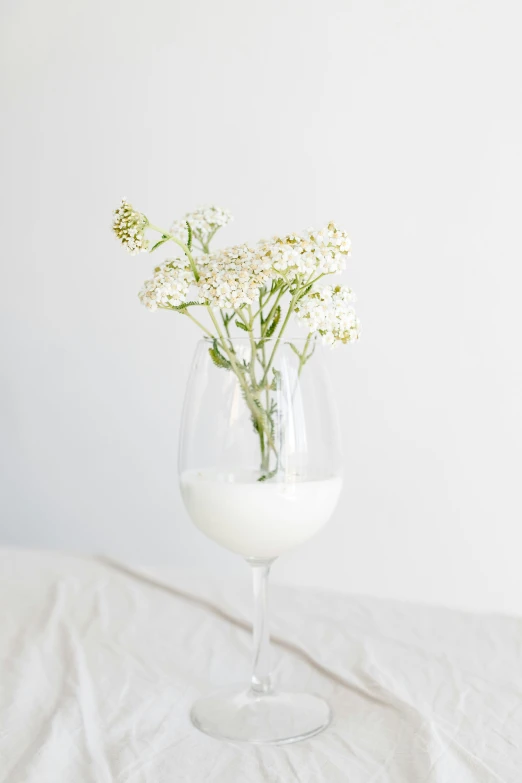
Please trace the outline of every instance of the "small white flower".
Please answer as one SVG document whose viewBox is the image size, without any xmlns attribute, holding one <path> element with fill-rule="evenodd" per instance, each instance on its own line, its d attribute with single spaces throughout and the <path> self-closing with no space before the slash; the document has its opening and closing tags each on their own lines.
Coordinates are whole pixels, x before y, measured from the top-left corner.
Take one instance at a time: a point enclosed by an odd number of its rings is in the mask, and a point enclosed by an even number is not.
<svg viewBox="0 0 522 783">
<path fill-rule="evenodd" d="M 269 261 L 259 257 L 258 253 L 246 245 L 242 245 L 224 249 L 198 258 L 198 268 L 200 279 L 196 286 L 201 297 L 206 299 L 211 306 L 225 309 L 236 308 L 244 304 L 251 304 L 259 297 L 259 290 L 270 278 L 275 276 Z"/>
<path fill-rule="evenodd" d="M 313 290 L 300 300 L 296 308 L 296 313 L 299 324 L 305 327 L 310 334 L 319 334 L 325 344 L 333 346 L 339 343 L 355 342 L 360 336 L 360 322 L 353 308 L 350 303 L 356 300 L 352 290 L 346 286 L 327 286 L 320 289 Z"/>
<path fill-rule="evenodd" d="M 276 271 L 292 278 L 298 275 L 308 278 L 324 274 L 340 273 L 344 270 L 346 263 L 346 258 L 350 255 L 351 243 L 347 233 L 341 230 L 333 223 L 329 223 L 325 228 L 319 231 L 309 230 L 303 235 L 292 234 L 282 237 L 274 237 L 271 241 L 260 243 L 258 251 L 261 257 L 268 260 Z"/>
<path fill-rule="evenodd" d="M 166 262 L 155 268 L 153 278 L 146 280 L 138 295 L 142 303 L 149 309 L 153 311 L 160 307 L 177 307 L 187 301 L 187 294 L 190 286 L 194 281 L 194 275 L 187 260 L 173 259 Z"/>
<path fill-rule="evenodd" d="M 200 207 L 192 212 L 188 213 L 180 220 L 174 222 L 171 227 L 170 231 L 185 244 L 188 240 L 188 232 L 186 223 L 189 223 L 195 237 L 200 241 L 203 246 L 207 246 L 210 241 L 218 229 L 224 226 L 233 220 L 231 213 L 227 210 L 213 205 Z"/>
<path fill-rule="evenodd" d="M 145 229 L 148 224 L 147 218 L 141 213 L 137 211 L 124 198 L 119 206 L 114 212 L 114 217 L 112 228 L 118 239 L 131 255 L 146 251 L 148 247 L 148 240 L 145 239 L 144 234 Z"/>
</svg>

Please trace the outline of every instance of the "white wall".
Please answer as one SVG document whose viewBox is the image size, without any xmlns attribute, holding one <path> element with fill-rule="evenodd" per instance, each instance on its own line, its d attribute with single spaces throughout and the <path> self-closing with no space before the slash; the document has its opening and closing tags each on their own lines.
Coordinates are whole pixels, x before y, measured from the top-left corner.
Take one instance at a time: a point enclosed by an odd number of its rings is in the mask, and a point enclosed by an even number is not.
<svg viewBox="0 0 522 783">
<path fill-rule="evenodd" d="M 110 212 L 123 195 L 163 224 L 203 201 L 230 207 L 237 220 L 223 232 L 222 241 L 250 240 L 335 219 L 351 231 L 355 254 L 346 278 L 358 293 L 364 336 L 360 345 L 337 352 L 332 366 L 342 418 L 348 480 L 334 521 L 315 541 L 281 560 L 275 578 L 407 599 L 522 612 L 520 472 L 522 463 L 521 282 L 522 149 L 520 16 L 518 2 L 341 0 L 191 1 L 13 0 L 4 5 L 2 56 L 2 355 L 1 360 L 2 544 L 106 552 L 146 563 L 171 563 L 242 572 L 242 563 L 195 532 L 182 508 L 176 481 L 176 442 L 183 392 L 196 334 L 180 316 L 148 313 L 135 297 L 152 259 L 124 255 L 110 234 Z"/>
</svg>

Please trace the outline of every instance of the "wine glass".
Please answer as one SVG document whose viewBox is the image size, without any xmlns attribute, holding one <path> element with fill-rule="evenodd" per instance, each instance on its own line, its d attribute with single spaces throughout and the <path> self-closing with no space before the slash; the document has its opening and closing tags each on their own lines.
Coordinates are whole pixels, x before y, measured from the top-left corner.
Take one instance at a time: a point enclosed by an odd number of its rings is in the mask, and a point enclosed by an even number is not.
<svg viewBox="0 0 522 783">
<path fill-rule="evenodd" d="M 193 523 L 209 538 L 246 559 L 252 569 L 254 593 L 253 672 L 249 686 L 221 691 L 199 699 L 192 708 L 191 719 L 197 728 L 216 738 L 257 743 L 287 743 L 313 736 L 327 727 L 332 717 L 329 705 L 316 695 L 275 690 L 270 675 L 270 656 L 267 614 L 267 581 L 271 565 L 278 556 L 309 539 L 325 525 L 337 504 L 342 485 L 339 427 L 320 348 L 316 349 L 312 338 L 256 340 L 251 336 L 243 338 L 204 339 L 198 343 L 186 392 L 180 439 L 179 477 L 183 499 Z"/>
</svg>

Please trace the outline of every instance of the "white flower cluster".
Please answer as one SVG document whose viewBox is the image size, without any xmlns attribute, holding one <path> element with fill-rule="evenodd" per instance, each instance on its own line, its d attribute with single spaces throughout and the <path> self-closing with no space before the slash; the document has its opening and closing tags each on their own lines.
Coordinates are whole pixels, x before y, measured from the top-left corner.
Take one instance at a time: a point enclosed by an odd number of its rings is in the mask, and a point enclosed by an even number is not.
<svg viewBox="0 0 522 783">
<path fill-rule="evenodd" d="M 189 287 L 195 280 L 190 266 L 186 260 L 175 259 L 169 260 L 154 269 L 154 277 L 146 281 L 138 295 L 142 303 L 149 309 L 155 311 L 159 306 L 168 307 L 177 307 L 185 302 Z"/>
<path fill-rule="evenodd" d="M 344 343 L 353 342 L 360 338 L 360 323 L 353 308 L 350 304 L 356 298 L 348 286 L 326 286 L 326 287 L 312 291 L 299 300 L 296 310 L 297 319 L 300 324 L 306 328 L 310 334 L 318 333 L 322 338 L 325 344 L 333 346 L 340 342 Z"/>
<path fill-rule="evenodd" d="M 131 255 L 146 251 L 148 247 L 148 242 L 144 237 L 144 231 L 148 223 L 147 218 L 142 214 L 134 209 L 124 198 L 119 206 L 113 213 L 114 217 L 112 227 L 118 239 Z"/>
<path fill-rule="evenodd" d="M 339 229 L 332 221 L 323 229 L 319 231 L 310 230 L 303 235 L 288 235 L 284 237 L 274 237 L 271 241 L 260 244 L 259 253 L 264 259 L 269 260 L 274 269 L 284 275 L 294 277 L 298 274 L 308 277 L 312 275 L 339 273 L 344 270 L 346 263 L 346 258 L 350 255 L 351 243 L 347 233 Z"/>
<path fill-rule="evenodd" d="M 260 288 L 274 275 L 270 262 L 260 257 L 258 253 L 246 245 L 241 245 L 212 253 L 199 258 L 198 270 L 200 275 L 199 281 L 196 285 L 200 297 L 208 302 L 212 306 L 225 309 L 236 308 L 243 304 L 252 304 L 258 297 Z"/>
<path fill-rule="evenodd" d="M 224 226 L 233 220 L 231 213 L 227 210 L 213 205 L 201 207 L 185 215 L 184 218 L 173 223 L 170 230 L 172 234 L 185 243 L 188 241 L 188 232 L 186 223 L 189 223 L 194 234 L 201 243 L 206 246 L 218 229 Z"/>
</svg>

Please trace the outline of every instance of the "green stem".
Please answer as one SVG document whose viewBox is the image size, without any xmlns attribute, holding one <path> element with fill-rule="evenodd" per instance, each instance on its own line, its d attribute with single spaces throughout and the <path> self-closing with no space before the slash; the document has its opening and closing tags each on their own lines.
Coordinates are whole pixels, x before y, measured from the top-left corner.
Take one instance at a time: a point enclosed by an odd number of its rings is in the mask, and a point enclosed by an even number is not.
<svg viewBox="0 0 522 783">
<path fill-rule="evenodd" d="M 199 321 L 189 312 L 186 309 L 185 311 L 181 311 L 182 313 L 186 315 L 198 326 L 204 331 L 206 335 L 214 339 L 214 335 Z"/>
<path fill-rule="evenodd" d="M 323 277 L 326 276 L 326 273 L 319 274 L 316 278 L 310 279 L 303 285 L 303 287 L 307 287 L 314 284 Z"/>
<path fill-rule="evenodd" d="M 261 333 L 261 337 L 264 338 L 266 332 L 271 322 L 273 316 L 275 312 L 280 300 L 286 291 L 287 289 L 284 285 L 279 292 L 273 305 L 267 317 L 264 322 L 265 322 L 265 326 Z"/>
<path fill-rule="evenodd" d="M 253 330 L 252 312 L 250 304 L 248 308 L 250 320 L 243 318 L 240 310 L 239 312 L 240 316 L 248 330 L 249 340 L 250 342 L 251 356 L 249 364 L 249 368 L 252 386 L 255 389 L 257 385 L 255 374 L 256 348 Z"/>
<path fill-rule="evenodd" d="M 247 318 L 243 315 L 242 310 L 238 308 L 234 308 L 234 311 L 237 317 L 250 329 L 252 325 Z"/>
<path fill-rule="evenodd" d="M 183 251 L 188 259 L 193 273 L 195 278 L 196 282 L 199 281 L 199 274 L 193 257 L 189 249 L 183 242 L 173 235 L 154 225 L 155 224 L 148 223 L 148 227 L 161 233 L 163 237 L 166 237 L 167 239 L 172 241 L 180 247 Z"/>
<path fill-rule="evenodd" d="M 212 310 L 211 306 L 207 306 L 207 309 L 219 336 L 223 349 L 226 353 L 229 360 L 249 402 L 249 407 L 258 419 L 258 412 L 255 411 L 257 407 L 251 394 L 247 384 L 244 379 L 242 370 L 237 363 L 234 351 L 229 348 L 226 339 Z"/>
<path fill-rule="evenodd" d="M 255 420 L 260 437 L 260 445 L 263 436 L 262 433 L 266 431 L 266 438 L 268 446 L 277 454 L 275 446 L 266 428 L 266 423 L 261 411 L 250 391 L 248 384 L 245 379 L 243 371 L 237 363 L 234 351 L 229 348 L 226 339 L 214 314 L 211 307 L 207 305 L 207 310 L 219 336 L 223 350 L 224 350 L 236 376 L 244 392 L 246 400 L 252 415 Z M 262 459 L 265 460 L 264 443 L 262 449 Z"/>
<path fill-rule="evenodd" d="M 258 310 L 254 313 L 253 317 L 254 321 L 257 317 L 262 316 L 262 311 L 263 307 L 267 305 L 269 301 L 278 289 L 278 287 L 274 288 L 272 284 L 271 290 L 267 292 L 267 296 L 266 301 L 263 302 L 262 294 L 260 292 L 259 298 L 260 306 Z"/>
<path fill-rule="evenodd" d="M 255 366 L 257 355 L 256 345 L 254 335 L 254 320 L 251 305 L 248 306 L 249 320 L 244 321 L 248 328 L 251 356 L 249 366 L 252 387 L 257 389 L 257 383 L 255 371 Z M 269 465 L 269 451 L 265 447 L 265 427 L 260 427 L 258 431 L 261 455 L 261 469 L 267 472 Z M 266 398 L 265 414 L 268 422 L 268 393 L 267 391 Z M 267 444 L 268 448 L 269 435 L 266 431 Z"/>
<path fill-rule="evenodd" d="M 297 280 L 296 288 L 292 297 L 287 313 L 280 330 L 269 360 L 262 380 L 261 385 L 265 383 L 270 369 L 274 360 L 280 342 L 292 314 L 300 292 L 301 292 L 301 288 L 299 278 Z"/>
<path fill-rule="evenodd" d="M 308 358 L 307 353 L 312 334 L 309 334 L 305 342 L 303 350 L 300 356 L 300 360 L 298 370 L 298 379 L 300 376 L 303 368 Z"/>
<path fill-rule="evenodd" d="M 222 322 L 226 332 L 228 338 L 231 339 L 229 327 L 229 320 L 223 310 L 220 310 Z"/>
<path fill-rule="evenodd" d="M 263 312 L 263 307 L 265 303 L 263 301 L 262 296 L 260 293 L 259 300 L 260 305 L 259 310 L 261 330 L 261 357 L 260 362 L 263 373 L 263 376 L 266 368 L 266 346 L 265 341 L 263 338 L 265 331 Z M 270 405 L 270 393 L 267 382 L 265 384 L 265 407 L 268 413 Z M 263 458 L 262 467 L 264 471 L 269 471 L 269 459 L 265 461 Z M 270 299 L 270 295 L 267 299 L 267 303 Z M 276 455 L 276 461 L 277 459 L 277 453 Z"/>
</svg>

